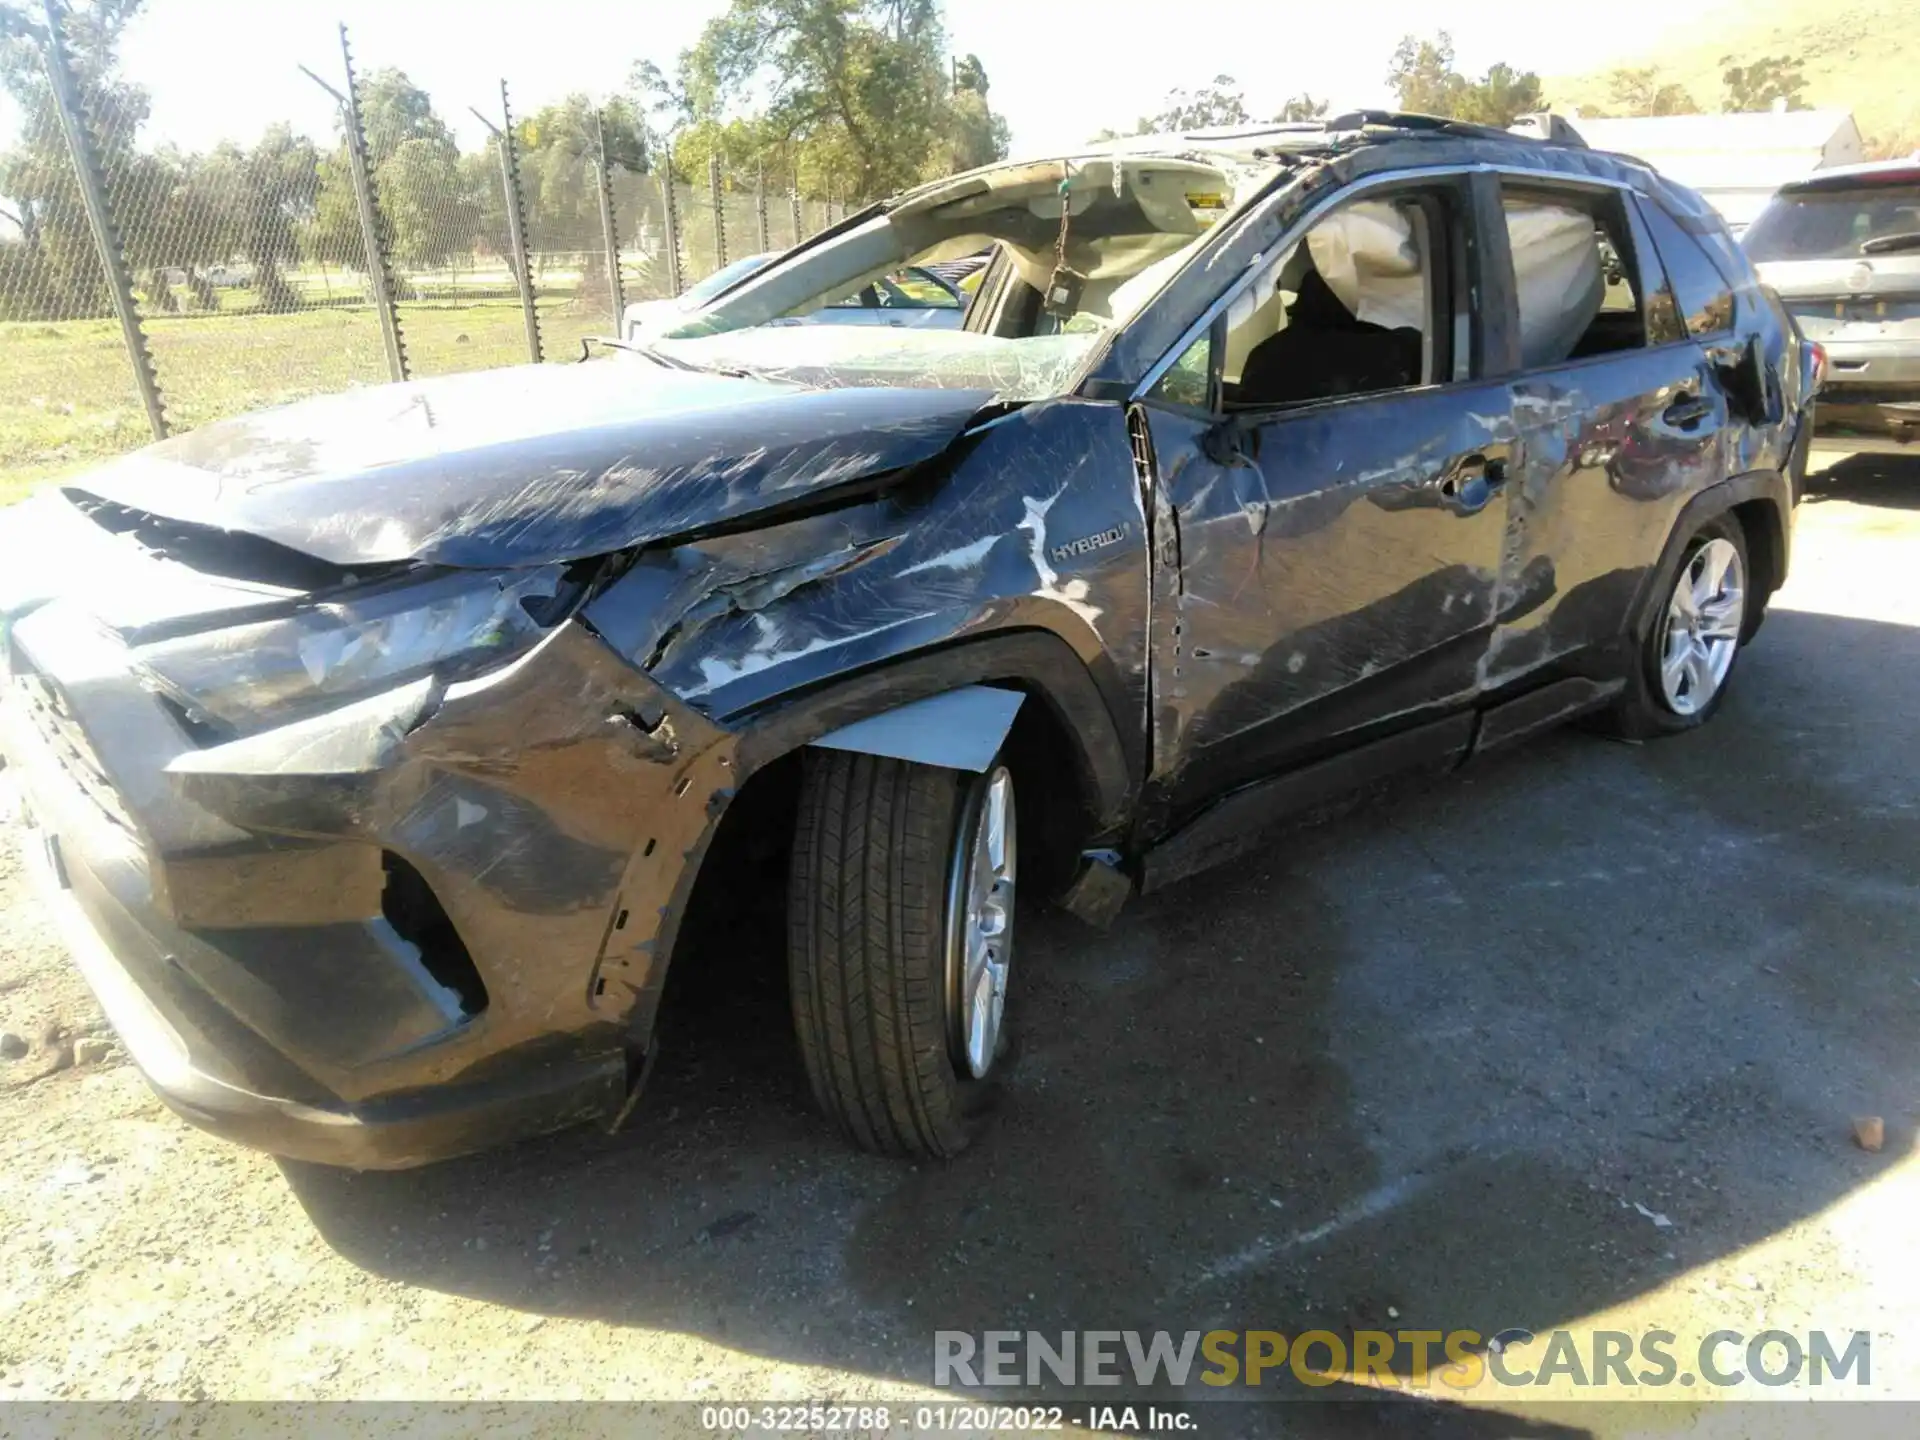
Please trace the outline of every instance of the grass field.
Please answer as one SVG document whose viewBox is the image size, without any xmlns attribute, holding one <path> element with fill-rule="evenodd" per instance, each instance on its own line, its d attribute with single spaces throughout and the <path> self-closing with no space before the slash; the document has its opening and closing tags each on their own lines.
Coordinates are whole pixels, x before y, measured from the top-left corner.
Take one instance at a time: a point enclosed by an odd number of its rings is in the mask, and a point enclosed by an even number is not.
<svg viewBox="0 0 1920 1440">
<path fill-rule="evenodd" d="M 379 328 L 371 308 L 336 308 L 285 314 L 240 313 L 149 318 L 145 324 L 169 421 L 176 432 L 222 417 L 388 378 Z M 116 321 L 87 321 L 0 324 L 0 504 L 20 499 L 38 485 L 148 442 L 151 437 Z M 413 375 L 420 377 L 526 362 L 522 313 L 516 300 L 461 304 L 404 302 L 397 308 Z M 582 336 L 610 334 L 613 322 L 604 310 L 562 295 L 542 298 L 539 309 L 546 358 L 563 363 L 578 358 Z"/>
</svg>

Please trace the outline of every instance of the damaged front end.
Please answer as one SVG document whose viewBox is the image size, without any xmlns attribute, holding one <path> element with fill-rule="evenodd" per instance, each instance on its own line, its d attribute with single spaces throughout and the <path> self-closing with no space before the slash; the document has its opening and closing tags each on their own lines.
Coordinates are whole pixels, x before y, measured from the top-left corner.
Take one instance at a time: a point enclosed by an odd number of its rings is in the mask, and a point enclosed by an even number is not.
<svg viewBox="0 0 1920 1440">
<path fill-rule="evenodd" d="M 363 1168 L 405 1166 L 622 1111 L 644 1069 L 673 930 L 734 781 L 738 739 L 648 676 L 645 651 L 617 650 L 580 613 L 667 531 L 842 506 L 846 487 L 938 451 L 979 401 L 948 395 L 877 425 L 857 405 L 786 425 L 783 444 L 644 466 L 616 460 L 594 479 L 550 473 L 463 505 L 451 501 L 458 459 L 438 450 L 414 458 L 412 501 L 375 502 L 393 474 L 304 475 L 297 502 L 271 508 L 256 446 L 234 460 L 235 428 L 215 426 L 10 512 L 0 530 L 0 752 L 25 817 L 28 856 L 105 1011 L 163 1100 L 203 1128 L 286 1156 Z M 863 543 L 844 556 L 806 557 L 708 602 L 761 606 L 877 548 Z M 202 493 L 140 481 L 182 463 L 226 467 Z M 355 504 L 332 514 L 301 510 L 319 483 Z"/>
<path fill-rule="evenodd" d="M 28 847 L 74 953 L 123 1039 L 164 1100 L 206 1129 L 292 1157 L 359 1167 L 402 1166 L 617 1112 L 643 1061 L 659 979 L 651 958 L 726 785 L 732 740 L 616 656 L 573 615 L 595 567 L 335 576 L 329 589 L 289 591 L 244 541 L 226 549 L 244 575 L 215 575 L 115 537 L 55 498 L 40 507 L 53 523 L 9 526 L 12 541 L 63 539 L 62 565 L 103 576 L 90 598 L 9 596 L 0 741 L 25 812 Z"/>
</svg>

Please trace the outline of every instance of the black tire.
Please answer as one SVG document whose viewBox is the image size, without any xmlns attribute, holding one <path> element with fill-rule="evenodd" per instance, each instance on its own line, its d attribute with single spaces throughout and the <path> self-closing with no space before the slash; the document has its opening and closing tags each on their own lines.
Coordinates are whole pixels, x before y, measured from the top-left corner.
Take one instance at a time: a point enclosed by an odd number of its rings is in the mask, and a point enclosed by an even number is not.
<svg viewBox="0 0 1920 1440">
<path fill-rule="evenodd" d="M 950 1049 L 947 971 L 948 879 L 975 777 L 951 770 L 847 752 L 817 750 L 806 756 L 791 865 L 788 920 L 789 983 L 796 1034 L 813 1094 L 821 1108 L 859 1148 L 895 1156 L 947 1158 L 966 1148 L 990 1094 L 989 1083 L 961 1074 Z"/>
<path fill-rule="evenodd" d="M 1756 591 L 1742 525 L 1729 513 L 1706 522 L 1681 546 L 1676 557 L 1663 568 L 1649 598 L 1650 613 L 1644 619 L 1624 692 L 1601 718 L 1602 729 L 1623 738 L 1638 740 L 1679 733 L 1704 725 L 1717 713 L 1732 683 L 1742 646 L 1755 628 L 1754 607 L 1762 603 Z M 1715 538 L 1729 541 L 1738 553 L 1748 609 L 1742 638 L 1718 687 L 1706 704 L 1690 714 L 1678 713 L 1667 701 L 1661 681 L 1660 670 L 1666 638 L 1666 615 L 1671 598 L 1700 550 Z"/>
</svg>

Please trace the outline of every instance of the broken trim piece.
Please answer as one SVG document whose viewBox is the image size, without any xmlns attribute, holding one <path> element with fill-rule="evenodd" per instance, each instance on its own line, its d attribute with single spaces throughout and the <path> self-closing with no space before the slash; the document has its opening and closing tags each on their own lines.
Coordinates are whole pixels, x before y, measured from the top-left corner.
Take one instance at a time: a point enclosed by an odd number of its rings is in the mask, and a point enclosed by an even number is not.
<svg viewBox="0 0 1920 1440">
<path fill-rule="evenodd" d="M 819 747 L 861 753 L 984 774 L 1000 750 L 1024 697 L 1022 692 L 983 685 L 974 685 L 909 703 L 820 736 L 811 743 Z"/>
</svg>

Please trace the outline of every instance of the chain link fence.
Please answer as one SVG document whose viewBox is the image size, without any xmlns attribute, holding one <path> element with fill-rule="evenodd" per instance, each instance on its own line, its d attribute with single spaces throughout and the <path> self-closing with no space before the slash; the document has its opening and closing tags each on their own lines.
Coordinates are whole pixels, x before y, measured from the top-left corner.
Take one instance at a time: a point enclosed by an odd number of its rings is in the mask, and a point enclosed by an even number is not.
<svg viewBox="0 0 1920 1440">
<path fill-rule="evenodd" d="M 629 107 L 596 108 L 576 100 L 521 120 L 507 88 L 431 98 L 430 114 L 470 110 L 487 128 L 481 149 L 462 149 L 444 122 L 396 129 L 384 94 L 398 71 L 360 71 L 342 26 L 340 54 L 288 82 L 323 86 L 339 111 L 336 132 L 317 138 L 274 124 L 256 141 L 188 153 L 143 135 L 144 107 L 136 88 L 90 77 L 53 28 L 36 37 L 47 66 L 46 92 L 23 106 L 18 136 L 0 151 L 0 504 L 40 482 L 167 434 L 228 415 L 358 385 L 534 361 L 575 362 L 587 336 L 617 335 L 623 304 L 673 296 L 741 257 L 789 247 L 845 211 L 755 167 L 744 176 L 713 163 L 702 176 L 675 170 L 666 147 L 647 147 Z"/>
</svg>

